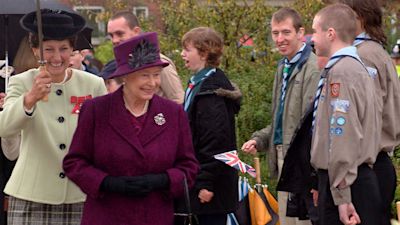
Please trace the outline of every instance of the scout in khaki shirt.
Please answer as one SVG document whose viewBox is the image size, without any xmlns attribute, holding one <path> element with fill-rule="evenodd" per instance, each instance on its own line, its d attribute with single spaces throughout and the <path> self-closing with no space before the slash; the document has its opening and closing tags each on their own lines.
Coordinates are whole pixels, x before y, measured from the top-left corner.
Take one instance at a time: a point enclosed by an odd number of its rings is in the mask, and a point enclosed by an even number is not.
<svg viewBox="0 0 400 225">
<path fill-rule="evenodd" d="M 390 225 L 391 213 L 391 206 L 394 198 L 397 182 L 395 169 L 388 153 L 392 153 L 396 146 L 400 144 L 400 127 L 398 123 L 400 119 L 400 81 L 397 75 L 396 70 L 388 53 L 384 48 L 387 39 L 383 29 L 382 10 L 377 0 L 341 0 L 341 2 L 351 7 L 356 13 L 359 21 L 357 24 L 357 36 L 353 44 L 355 46 L 360 57 L 374 77 L 375 91 L 378 98 L 378 110 L 382 124 L 380 130 L 377 134 L 381 134 L 381 140 L 377 151 L 378 155 L 373 168 L 377 176 L 383 205 L 384 213 L 381 221 L 381 225 Z"/>
<path fill-rule="evenodd" d="M 356 52 L 356 48 L 351 46 L 356 34 L 356 16 L 350 7 L 342 4 L 336 4 L 327 7 L 318 12 L 313 21 L 313 39 L 317 55 L 326 56 L 330 58 L 321 76 L 314 103 L 313 136 L 311 154 L 311 163 L 318 171 L 318 189 L 319 193 L 318 206 L 320 221 L 321 225 L 349 225 L 358 223 L 375 225 L 379 223 L 381 212 L 380 196 L 377 178 L 371 167 L 375 163 L 380 136 L 375 134 L 380 126 L 376 105 L 373 80 Z M 373 207 L 369 206 L 370 202 L 375 202 Z"/>
</svg>

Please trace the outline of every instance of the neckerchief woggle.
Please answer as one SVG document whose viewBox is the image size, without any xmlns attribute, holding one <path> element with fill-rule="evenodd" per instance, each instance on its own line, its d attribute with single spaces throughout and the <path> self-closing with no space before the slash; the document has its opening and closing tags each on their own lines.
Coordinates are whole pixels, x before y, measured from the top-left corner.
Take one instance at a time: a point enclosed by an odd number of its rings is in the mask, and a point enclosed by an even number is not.
<svg viewBox="0 0 400 225">
<path fill-rule="evenodd" d="M 193 100 L 193 98 L 200 89 L 200 85 L 203 81 L 205 79 L 211 75 L 212 74 L 216 72 L 216 68 L 206 67 L 201 70 L 197 73 L 191 77 L 188 83 L 188 86 L 185 92 L 184 106 L 184 110 L 187 112 Z"/>
</svg>

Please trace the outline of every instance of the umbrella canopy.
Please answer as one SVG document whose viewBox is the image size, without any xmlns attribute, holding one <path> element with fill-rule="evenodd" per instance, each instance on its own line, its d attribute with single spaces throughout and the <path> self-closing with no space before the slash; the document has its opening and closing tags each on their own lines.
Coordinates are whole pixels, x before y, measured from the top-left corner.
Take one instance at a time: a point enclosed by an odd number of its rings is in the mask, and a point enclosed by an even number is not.
<svg viewBox="0 0 400 225">
<path fill-rule="evenodd" d="M 242 177 L 240 175 L 238 182 L 238 198 L 239 202 L 238 207 L 235 212 L 228 214 L 227 223 L 227 225 L 251 225 L 251 220 L 249 204 L 249 197 L 248 199 L 249 191 L 252 190 L 252 189 L 247 179 L 248 178 Z"/>
<path fill-rule="evenodd" d="M 249 203 L 251 219 L 251 225 L 279 225 L 278 204 L 276 200 L 265 185 L 260 187 L 257 187 L 249 192 Z"/>
<path fill-rule="evenodd" d="M 22 15 L 36 10 L 36 0 L 1 0 L 2 5 L 0 8 L 0 14 L 4 15 L 8 15 L 17 14 Z M 66 5 L 59 2 L 60 1 L 54 0 L 40 0 L 41 8 L 59 9 L 62 10 L 68 11 L 72 11 L 72 9 Z"/>
<path fill-rule="evenodd" d="M 19 23 L 20 18 L 25 14 L 36 10 L 36 0 L 1 0 L 0 15 L 0 59 L 5 59 L 5 50 L 9 51 L 8 52 L 9 63 L 14 59 L 16 52 L 23 37 L 27 35 L 27 31 L 23 30 Z M 69 6 L 63 4 L 56 0 L 40 0 L 40 4 L 41 8 L 44 8 L 74 12 Z M 87 44 L 77 44 L 81 46 L 78 49 L 91 48 L 90 39 L 84 38 L 77 38 L 84 41 L 82 42 Z M 82 31 L 84 33 L 83 37 L 91 37 L 91 28 L 86 28 L 86 30 Z"/>
<path fill-rule="evenodd" d="M 280 225 L 279 219 L 278 212 L 278 204 L 276 200 L 269 191 L 266 185 L 261 185 L 261 179 L 259 158 L 255 157 L 254 161 L 256 173 L 256 184 L 254 190 L 249 191 L 249 203 L 251 219 L 252 225 Z"/>
<path fill-rule="evenodd" d="M 260 172 L 259 159 L 255 157 L 256 184 L 254 189 L 250 187 L 247 179 L 240 177 L 238 184 L 239 188 L 239 205 L 235 212 L 228 214 L 227 225 L 279 225 L 278 206 L 278 202 L 274 197 L 269 191 L 266 185 L 261 185 L 261 179 Z"/>
<path fill-rule="evenodd" d="M 9 57 L 9 61 L 13 62 L 12 61 L 15 55 L 17 50 L 20 43 L 20 42 L 27 33 L 19 24 L 19 20 L 22 16 L 22 14 L 20 15 L 8 15 L 0 14 L 0 59 L 5 59 L 5 52 L 6 48 L 8 49 Z"/>
</svg>

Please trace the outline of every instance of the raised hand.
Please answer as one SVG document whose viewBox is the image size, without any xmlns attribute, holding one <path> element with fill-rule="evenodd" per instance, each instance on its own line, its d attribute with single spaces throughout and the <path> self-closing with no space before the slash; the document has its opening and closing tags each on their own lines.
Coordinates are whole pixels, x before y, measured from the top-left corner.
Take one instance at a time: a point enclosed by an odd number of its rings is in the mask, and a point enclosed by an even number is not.
<svg viewBox="0 0 400 225">
<path fill-rule="evenodd" d="M 24 105 L 27 110 L 32 109 L 33 106 L 39 101 L 47 97 L 51 90 L 51 85 L 52 79 L 50 74 L 46 71 L 44 67 L 41 67 L 40 70 L 39 74 L 34 78 L 33 86 L 32 86 L 31 90 L 26 93 L 24 99 Z"/>
</svg>

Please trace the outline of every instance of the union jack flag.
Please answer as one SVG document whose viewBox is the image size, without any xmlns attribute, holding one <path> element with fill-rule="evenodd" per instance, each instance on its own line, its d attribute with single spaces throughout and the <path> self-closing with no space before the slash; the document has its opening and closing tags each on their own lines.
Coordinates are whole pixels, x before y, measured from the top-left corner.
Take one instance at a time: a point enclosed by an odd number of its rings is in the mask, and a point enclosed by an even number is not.
<svg viewBox="0 0 400 225">
<path fill-rule="evenodd" d="M 254 178 L 256 177 L 256 172 L 254 168 L 247 164 L 241 161 L 238 155 L 236 150 L 232 150 L 232 151 L 222 153 L 214 155 L 214 158 L 221 161 L 230 166 L 236 169 L 241 171 L 243 173 L 247 173 Z"/>
</svg>

